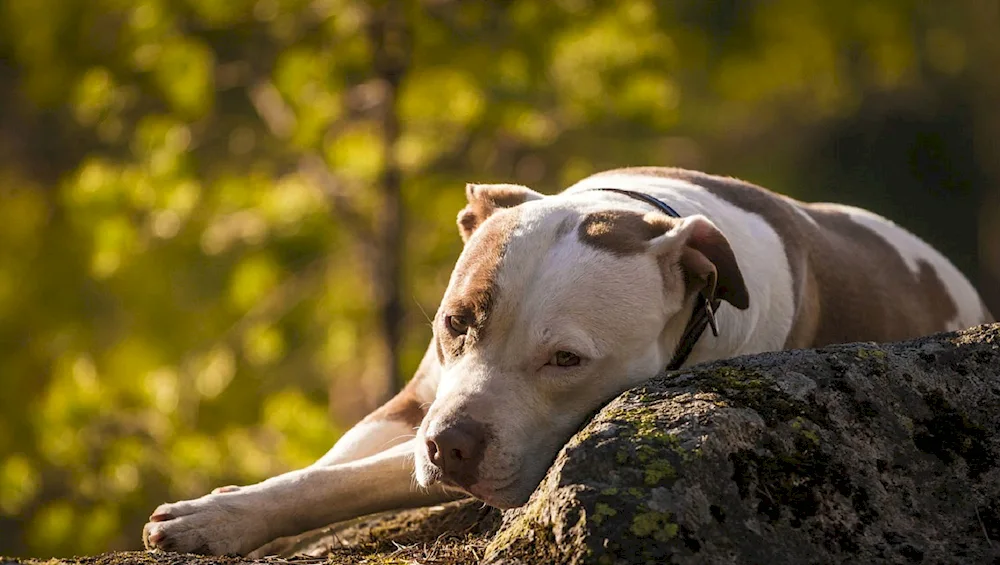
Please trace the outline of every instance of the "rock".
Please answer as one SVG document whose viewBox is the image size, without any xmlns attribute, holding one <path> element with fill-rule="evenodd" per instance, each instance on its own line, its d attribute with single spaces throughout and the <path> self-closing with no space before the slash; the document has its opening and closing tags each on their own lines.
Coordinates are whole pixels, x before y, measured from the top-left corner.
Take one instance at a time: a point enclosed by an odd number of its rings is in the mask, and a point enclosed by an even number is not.
<svg viewBox="0 0 1000 565">
<path fill-rule="evenodd" d="M 499 513 L 472 500 L 366 518 L 301 537 L 285 544 L 285 552 L 321 556 L 302 563 L 424 563 L 561 564 L 751 564 L 794 565 L 814 563 L 1000 564 L 1000 323 L 891 345 L 851 344 L 816 350 L 777 352 L 717 362 L 663 375 L 614 399 L 569 441 L 526 506 L 505 512 L 499 525 Z M 298 559 L 252 559 L 135 552 L 65 560 L 78 565 L 119 565 L 123 563 L 225 565 L 295 563 Z"/>
<path fill-rule="evenodd" d="M 506 512 L 501 528 L 487 547 L 486 563 L 532 563 L 599 564 L 634 563 L 720 564 L 725 563 L 1000 563 L 1000 324 L 893 345 L 855 344 L 810 350 L 771 353 L 704 365 L 660 377 L 609 402 L 565 447 L 526 507 Z"/>
</svg>

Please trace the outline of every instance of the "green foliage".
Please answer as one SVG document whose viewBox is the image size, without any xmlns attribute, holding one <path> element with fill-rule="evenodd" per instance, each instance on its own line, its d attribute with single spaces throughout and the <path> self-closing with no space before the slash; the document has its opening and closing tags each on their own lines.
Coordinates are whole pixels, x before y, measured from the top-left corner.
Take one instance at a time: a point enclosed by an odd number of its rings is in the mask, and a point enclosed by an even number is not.
<svg viewBox="0 0 1000 565">
<path fill-rule="evenodd" d="M 785 189 L 802 176 L 809 133 L 829 120 L 851 117 L 870 92 L 910 96 L 949 81 L 973 80 L 968 62 L 976 42 L 967 17 L 972 0 L 945 10 L 906 0 L 824 2 L 799 0 L 724 3 L 578 0 L 493 2 L 401 1 L 408 59 L 395 108 L 402 128 L 390 152 L 379 115 L 388 88 L 372 64 L 378 47 L 366 30 L 378 3 L 358 0 L 7 0 L 0 4 L 0 79 L 0 120 L 0 554 L 61 555 L 138 547 L 141 524 L 159 502 L 197 496 L 218 485 L 252 482 L 315 459 L 383 394 L 375 291 L 372 242 L 384 196 L 374 189 L 391 158 L 401 167 L 405 225 L 403 258 L 404 342 L 399 353 L 405 372 L 415 369 L 429 335 L 425 315 L 432 315 L 460 246 L 453 222 L 467 181 L 519 181 L 552 191 L 597 169 L 632 164 L 675 164 L 746 176 Z"/>
</svg>

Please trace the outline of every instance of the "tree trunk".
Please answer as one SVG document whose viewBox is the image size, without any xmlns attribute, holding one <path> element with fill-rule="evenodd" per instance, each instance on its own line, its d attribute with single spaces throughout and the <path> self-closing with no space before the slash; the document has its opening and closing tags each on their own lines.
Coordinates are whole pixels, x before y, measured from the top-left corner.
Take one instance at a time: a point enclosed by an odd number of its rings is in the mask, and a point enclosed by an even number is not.
<svg viewBox="0 0 1000 565">
<path fill-rule="evenodd" d="M 409 51 L 409 33 L 401 1 L 386 0 L 373 5 L 369 27 L 369 35 L 374 54 L 374 70 L 385 91 L 379 113 L 383 147 L 383 168 L 379 179 L 380 207 L 376 223 L 376 236 L 378 240 L 378 255 L 375 272 L 380 325 L 385 347 L 385 380 L 383 401 L 395 395 L 403 384 L 399 358 L 404 314 L 401 295 L 403 233 L 405 224 L 402 199 L 402 175 L 395 150 L 401 132 L 397 107 L 399 87 L 408 67 Z"/>
</svg>

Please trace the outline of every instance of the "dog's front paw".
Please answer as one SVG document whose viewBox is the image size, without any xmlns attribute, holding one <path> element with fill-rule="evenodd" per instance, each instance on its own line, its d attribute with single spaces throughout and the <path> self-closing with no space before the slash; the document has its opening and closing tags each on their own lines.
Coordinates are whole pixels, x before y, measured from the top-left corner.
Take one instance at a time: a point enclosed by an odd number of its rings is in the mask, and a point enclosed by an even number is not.
<svg viewBox="0 0 1000 565">
<path fill-rule="evenodd" d="M 238 492 L 219 494 L 210 494 L 197 499 L 161 505 L 153 512 L 143 530 L 143 541 L 147 549 L 214 555 L 235 554 L 245 555 L 270 540 L 267 531 L 267 525 L 263 516 L 265 508 L 255 508 L 252 500 L 247 500 Z"/>
</svg>

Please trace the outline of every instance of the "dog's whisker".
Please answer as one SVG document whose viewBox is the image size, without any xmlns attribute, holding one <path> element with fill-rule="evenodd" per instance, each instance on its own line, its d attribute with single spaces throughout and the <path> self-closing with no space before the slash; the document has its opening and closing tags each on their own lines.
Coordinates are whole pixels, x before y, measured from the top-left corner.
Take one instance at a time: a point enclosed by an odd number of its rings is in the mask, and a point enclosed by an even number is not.
<svg viewBox="0 0 1000 565">
<path fill-rule="evenodd" d="M 418 308 L 427 321 L 430 326 L 433 327 L 433 321 L 431 317 L 429 317 L 427 313 L 416 297 L 411 295 L 411 297 Z"/>
<path fill-rule="evenodd" d="M 416 435 L 414 434 L 402 434 L 397 436 L 383 442 L 382 447 L 384 449 L 391 444 L 395 444 L 396 441 L 402 439 L 415 439 Z"/>
</svg>

